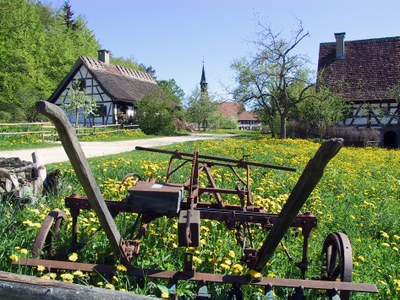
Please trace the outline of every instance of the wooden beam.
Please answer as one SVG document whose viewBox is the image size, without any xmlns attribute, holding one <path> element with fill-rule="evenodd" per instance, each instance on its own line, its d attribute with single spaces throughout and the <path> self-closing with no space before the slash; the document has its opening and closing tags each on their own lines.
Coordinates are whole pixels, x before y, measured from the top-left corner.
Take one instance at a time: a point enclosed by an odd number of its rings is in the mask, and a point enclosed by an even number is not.
<svg viewBox="0 0 400 300">
<path fill-rule="evenodd" d="M 271 230 L 262 246 L 257 253 L 257 259 L 254 266 L 254 270 L 261 271 L 272 256 L 275 250 L 281 241 L 283 237 L 313 190 L 320 180 L 323 174 L 325 167 L 328 163 L 339 151 L 343 144 L 343 139 L 333 139 L 322 144 L 313 158 L 308 163 L 279 215 L 278 219 Z"/>
<path fill-rule="evenodd" d="M 155 298 L 135 294 L 127 292 L 123 292 L 101 288 L 99 288 L 52 280 L 43 279 L 31 276 L 17 274 L 0 271 L 0 291 L 1 299 L 6 299 L 21 300 L 28 299 L 32 300 L 77 299 L 93 300 L 106 299 L 146 300 L 155 299 Z"/>
<path fill-rule="evenodd" d="M 128 261 L 120 246 L 122 243 L 122 238 L 102 196 L 100 189 L 95 180 L 94 176 L 75 133 L 75 132 L 62 109 L 57 106 L 46 101 L 38 101 L 36 104 L 36 109 L 41 113 L 46 116 L 54 123 L 65 151 L 85 192 L 92 207 L 96 213 L 111 245 L 115 253 L 121 261 L 121 262 L 128 265 Z"/>
</svg>

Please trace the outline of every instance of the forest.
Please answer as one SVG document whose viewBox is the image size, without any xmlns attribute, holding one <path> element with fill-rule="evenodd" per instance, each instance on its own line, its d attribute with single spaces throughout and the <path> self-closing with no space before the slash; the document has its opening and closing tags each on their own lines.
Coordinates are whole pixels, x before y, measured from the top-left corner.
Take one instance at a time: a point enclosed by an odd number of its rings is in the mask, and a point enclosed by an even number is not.
<svg viewBox="0 0 400 300">
<path fill-rule="evenodd" d="M 81 55 L 96 58 L 100 45 L 93 32 L 89 29 L 85 20 L 82 16 L 76 16 L 67 0 L 61 7 L 55 7 L 51 4 L 30 0 L 0 0 L 0 118 L 0 122 L 8 122 L 37 121 L 41 118 L 34 109 L 34 105 L 37 100 L 48 98 Z M 131 59 L 117 58 L 112 59 L 112 63 L 124 64 L 132 68 L 142 68 Z"/>
</svg>

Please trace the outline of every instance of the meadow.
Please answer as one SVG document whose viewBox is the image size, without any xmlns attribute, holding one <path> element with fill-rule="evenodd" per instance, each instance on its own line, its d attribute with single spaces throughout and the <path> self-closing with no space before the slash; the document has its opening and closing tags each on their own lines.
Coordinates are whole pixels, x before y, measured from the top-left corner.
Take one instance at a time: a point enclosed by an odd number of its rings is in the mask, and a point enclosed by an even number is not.
<svg viewBox="0 0 400 300">
<path fill-rule="evenodd" d="M 303 207 L 302 212 L 310 211 L 318 217 L 318 225 L 311 234 L 308 257 L 311 263 L 305 278 L 317 278 L 321 275 L 322 249 L 323 241 L 329 233 L 337 231 L 345 232 L 349 236 L 353 251 L 353 282 L 376 283 L 379 290 L 379 296 L 353 292 L 352 299 L 400 299 L 400 272 L 399 268 L 400 228 L 400 156 L 398 150 L 388 150 L 375 147 L 365 148 L 343 147 L 335 158 L 328 164 L 323 177 Z M 1 270 L 30 274 L 42 277 L 160 296 L 166 296 L 166 281 L 147 280 L 144 288 L 140 288 L 135 279 L 125 275 L 126 269 L 116 261 L 104 233 L 93 235 L 100 225 L 93 211 L 81 212 L 79 234 L 83 240 L 91 240 L 86 246 L 74 254 L 69 247 L 71 219 L 64 225 L 57 241 L 57 259 L 81 262 L 114 264 L 118 271 L 111 277 L 79 272 L 67 272 L 53 273 L 41 267 L 35 268 L 12 266 L 11 261 L 30 254 L 30 250 L 41 223 L 49 211 L 56 208 L 68 211 L 64 206 L 64 197 L 75 192 L 84 194 L 70 165 L 65 163 L 48 166 L 48 171 L 57 168 L 62 169 L 62 186 L 58 192 L 50 195 L 37 204 L 12 201 L 3 196 L 0 212 L 2 216 L 0 231 L 0 266 Z M 169 146 L 164 149 L 192 152 L 197 148 L 200 153 L 239 159 L 245 156 L 248 160 L 296 168 L 297 172 L 285 172 L 278 170 L 252 169 L 252 188 L 255 204 L 265 207 L 268 212 L 279 213 L 306 164 L 319 147 L 318 143 L 302 140 L 282 140 L 258 137 L 193 142 Z M 97 158 L 89 161 L 105 199 L 118 201 L 127 196 L 127 188 L 133 184 L 131 180 L 121 185 L 121 178 L 128 173 L 139 173 L 145 178 L 155 178 L 163 180 L 170 156 L 145 152 L 134 151 L 120 155 Z M 201 220 L 201 246 L 194 250 L 196 269 L 201 272 L 214 272 L 224 274 L 245 274 L 249 271 L 241 260 L 240 247 L 236 245 L 235 233 L 226 229 L 224 225 L 214 221 Z M 133 265 L 138 267 L 177 270 L 182 270 L 184 248 L 177 246 L 177 220 L 161 218 L 151 223 L 141 245 L 141 254 L 133 260 Z M 300 278 L 300 272 L 287 257 L 285 249 L 299 261 L 301 257 L 301 235 L 294 229 L 288 231 L 283 241 L 284 246 L 278 248 L 264 270 L 264 276 L 286 278 Z M 234 179 L 225 170 L 216 168 L 213 172 L 217 186 L 226 187 L 235 185 Z M 115 220 L 121 232 L 125 237 L 136 215 L 120 213 Z M 190 299 L 196 290 L 196 285 L 189 282 L 180 282 L 178 292 Z M 230 286 L 209 285 L 210 291 L 216 299 L 223 299 Z M 255 299 L 264 292 L 256 287 L 244 287 L 245 299 Z M 266 235 L 260 227 L 252 226 L 255 238 L 256 249 L 260 246 Z M 324 292 L 307 292 L 310 299 L 328 299 Z M 274 289 L 277 299 L 285 299 L 290 290 L 284 289 Z M 185 182 L 189 169 L 175 175 L 175 182 Z M 234 196 L 230 201 L 235 202 Z"/>
</svg>

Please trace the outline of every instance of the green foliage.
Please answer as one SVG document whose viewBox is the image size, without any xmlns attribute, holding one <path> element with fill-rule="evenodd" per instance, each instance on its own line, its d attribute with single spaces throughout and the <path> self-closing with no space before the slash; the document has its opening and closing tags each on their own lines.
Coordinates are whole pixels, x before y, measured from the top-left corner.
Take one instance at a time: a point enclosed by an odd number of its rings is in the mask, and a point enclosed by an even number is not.
<svg viewBox="0 0 400 300">
<path fill-rule="evenodd" d="M 177 105 L 182 107 L 182 101 L 185 95 L 183 90 L 179 87 L 174 79 L 171 79 L 167 80 L 158 80 L 157 83 L 159 87 L 163 88 L 166 92 L 170 94 L 170 95 L 171 100 Z"/>
<path fill-rule="evenodd" d="M 75 19 L 71 18 L 73 14 L 70 10 L 69 20 L 75 25 L 70 28 L 66 25 L 64 11 L 60 9 L 54 9 L 49 5 L 34 1 L 24 0 L 0 0 L 0 17 L 1 21 L 0 32 L 0 50 L 1 54 L 0 59 L 0 111 L 11 114 L 14 121 L 36 120 L 37 116 L 33 111 L 33 105 L 37 100 L 48 98 L 80 55 L 95 56 L 99 45 L 81 17 Z"/>
<path fill-rule="evenodd" d="M 110 59 L 110 63 L 126 67 L 127 68 L 139 71 L 144 71 L 138 64 L 135 60 L 134 58 L 130 58 L 116 57 L 111 56 Z"/>
<path fill-rule="evenodd" d="M 318 91 L 312 90 L 308 98 L 306 99 L 297 106 L 298 116 L 300 120 L 313 126 L 322 132 L 324 130 L 328 127 L 335 124 L 344 118 L 349 111 L 348 105 L 343 98 L 339 95 L 332 93 L 328 88 L 320 87 Z"/>
<path fill-rule="evenodd" d="M 398 151 L 375 148 L 360 148 L 344 147 L 328 165 L 321 180 L 307 201 L 301 212 L 309 211 L 318 217 L 318 226 L 312 231 L 309 241 L 308 256 L 310 264 L 306 274 L 307 280 L 320 278 L 323 259 L 321 252 L 324 239 L 330 233 L 336 231 L 346 232 L 350 239 L 353 251 L 353 281 L 361 283 L 376 283 L 380 294 L 352 293 L 352 299 L 397 299 L 400 291 L 400 271 L 397 267 L 399 259 L 400 237 L 398 233 L 400 208 L 398 204 L 400 169 L 392 166 L 400 164 Z M 315 154 L 320 144 L 304 140 L 290 140 L 272 139 L 258 136 L 257 138 L 238 138 L 210 141 L 199 141 L 169 146 L 165 149 L 192 153 L 194 149 L 200 149 L 201 154 L 240 159 L 244 154 L 249 155 L 246 159 L 274 165 L 284 165 L 296 168 L 298 172 L 284 172 L 279 170 L 252 168 L 252 185 L 253 201 L 256 206 L 262 206 L 269 212 L 279 212 L 309 159 Z M 201 244 L 196 250 L 177 246 L 177 218 L 160 218 L 150 223 L 142 240 L 140 255 L 132 259 L 133 267 L 175 270 L 183 270 L 183 253 L 188 250 L 194 251 L 196 271 L 243 276 L 248 270 L 241 259 L 242 252 L 233 230 L 229 230 L 224 223 L 202 219 L 200 235 Z M 66 210 L 63 198 L 73 192 L 84 193 L 69 163 L 47 166 L 48 170 L 61 168 L 63 185 L 58 194 L 50 194 L 45 201 L 35 204 L 26 204 L 3 198 L 0 210 L 2 217 L 0 221 L 0 270 L 28 273 L 40 277 L 48 273 L 34 268 L 11 266 L 10 256 L 30 256 L 29 252 L 42 223 L 49 211 L 56 208 Z M 108 263 L 117 266 L 116 279 L 92 274 L 81 275 L 70 271 L 54 273 L 59 281 L 63 273 L 72 275 L 74 283 L 97 285 L 114 284 L 116 289 L 125 289 L 139 293 L 151 294 L 150 284 L 163 291 L 169 280 L 156 280 L 145 277 L 146 283 L 142 289 L 110 253 L 112 249 L 103 231 L 94 236 L 93 231 L 100 227 L 94 211 L 81 210 L 78 223 L 79 241 L 89 241 L 76 255 L 78 263 Z M 127 153 L 88 160 L 105 199 L 121 200 L 128 194 L 127 190 L 134 182 L 128 180 L 123 185 L 120 180 L 128 173 L 135 173 L 163 181 L 170 156 L 142 151 L 134 151 Z M 270 262 L 262 272 L 264 276 L 292 279 L 301 279 L 300 271 L 293 265 L 302 258 L 302 234 L 292 227 L 283 239 L 284 246 L 277 248 Z M 55 240 L 58 260 L 67 260 L 71 254 L 71 216 L 67 213 L 68 217 Z M 124 238 L 129 236 L 137 215 L 132 213 L 120 213 L 115 219 L 119 230 Z M 237 184 L 224 168 L 212 166 L 212 174 L 218 187 L 227 188 Z M 256 223 L 250 227 L 257 249 L 268 234 L 266 227 Z M 209 284 L 210 292 L 214 299 L 224 299 L 231 286 Z M 183 281 L 177 287 L 180 295 L 197 291 L 198 285 Z M 243 284 L 244 299 L 253 299 L 260 287 Z M 173 182 L 184 182 L 190 173 L 190 165 L 176 176 Z M 294 289 L 280 289 L 273 287 L 278 299 L 285 299 Z M 306 299 L 328 299 L 325 292 L 307 292 Z M 289 260 L 286 251 L 294 257 L 293 261 Z M 236 205 L 240 199 L 231 199 Z"/>
<path fill-rule="evenodd" d="M 230 116 L 226 117 L 226 118 L 221 115 L 217 120 L 216 124 L 216 128 L 221 129 L 238 129 L 238 120 L 234 116 Z"/>
<path fill-rule="evenodd" d="M 172 99 L 171 94 L 163 89 L 156 89 L 145 96 L 144 98 L 137 102 L 137 115 L 139 126 L 145 134 L 170 135 L 174 133 L 176 129 L 173 121 L 178 117 L 179 113 L 175 104 Z"/>
<path fill-rule="evenodd" d="M 197 88 L 188 99 L 188 105 L 186 113 L 189 121 L 197 124 L 200 131 L 201 127 L 205 130 L 211 128 L 212 124 L 215 123 L 219 116 L 218 113 L 218 104 L 215 100 L 210 97 L 208 93 L 203 93 Z"/>
</svg>

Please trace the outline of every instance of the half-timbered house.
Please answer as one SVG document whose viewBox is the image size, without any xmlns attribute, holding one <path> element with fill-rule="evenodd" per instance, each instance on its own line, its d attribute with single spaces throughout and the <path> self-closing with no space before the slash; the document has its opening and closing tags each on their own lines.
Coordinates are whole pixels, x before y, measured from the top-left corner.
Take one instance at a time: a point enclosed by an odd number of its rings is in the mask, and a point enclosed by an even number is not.
<svg viewBox="0 0 400 300">
<path fill-rule="evenodd" d="M 97 113 L 85 118 L 83 114 L 79 114 L 79 124 L 85 126 L 113 124 L 123 121 L 128 122 L 134 118 L 135 112 L 135 103 L 140 100 L 150 92 L 157 88 L 157 84 L 153 77 L 147 73 L 127 68 L 122 66 L 110 64 L 109 51 L 100 49 L 98 59 L 91 58 L 83 56 L 79 57 L 75 64 L 48 100 L 62 107 L 62 103 L 68 103 L 69 99 L 69 93 L 78 86 L 81 90 L 85 91 L 86 95 L 97 100 Z M 75 114 L 67 114 L 70 119 L 71 123 L 75 123 Z"/>
<path fill-rule="evenodd" d="M 351 114 L 340 124 L 347 126 L 377 128 L 381 133 L 380 145 L 394 147 L 400 147 L 400 117 L 399 102 L 390 90 L 400 83 L 400 37 L 394 37 L 348 41 L 344 41 L 345 33 L 335 33 L 336 42 L 320 43 L 318 67 L 318 82 L 329 86 L 333 91 L 342 95 L 352 106 Z"/>
</svg>

